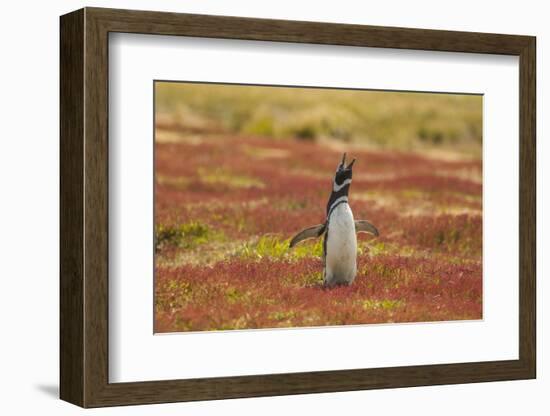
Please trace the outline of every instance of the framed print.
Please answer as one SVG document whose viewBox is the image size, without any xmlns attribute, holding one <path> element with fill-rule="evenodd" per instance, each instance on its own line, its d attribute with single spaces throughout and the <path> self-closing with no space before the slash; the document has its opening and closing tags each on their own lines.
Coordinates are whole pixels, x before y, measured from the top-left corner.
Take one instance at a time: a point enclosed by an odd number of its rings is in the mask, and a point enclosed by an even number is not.
<svg viewBox="0 0 550 416">
<path fill-rule="evenodd" d="M 61 265 L 60 346 L 61 399 L 85 407 L 92 407 L 524 379 L 536 377 L 535 288 L 535 37 L 90 8 L 61 16 Z"/>
</svg>

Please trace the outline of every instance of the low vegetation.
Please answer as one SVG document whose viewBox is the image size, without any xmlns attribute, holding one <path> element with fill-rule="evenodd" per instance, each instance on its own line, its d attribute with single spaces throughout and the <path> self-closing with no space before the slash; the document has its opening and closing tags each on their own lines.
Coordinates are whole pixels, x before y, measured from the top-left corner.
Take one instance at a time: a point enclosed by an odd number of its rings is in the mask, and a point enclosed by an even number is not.
<svg viewBox="0 0 550 416">
<path fill-rule="evenodd" d="M 289 139 L 279 141 L 244 135 L 180 133 L 179 141 L 156 142 L 155 225 L 156 236 L 155 331 L 160 332 L 213 330 L 477 319 L 482 317 L 482 195 L 480 159 L 449 152 L 439 155 L 354 147 L 349 156 L 357 158 L 350 200 L 355 217 L 370 219 L 381 230 L 378 238 L 359 234 L 358 276 L 352 286 L 328 289 L 322 288 L 322 240 L 308 240 L 289 251 L 288 240 L 300 229 L 323 221 L 333 172 L 341 150 L 328 144 Z M 182 155 L 193 155 L 182 162 Z M 157 134 L 162 137 L 163 130 L 158 127 Z"/>
</svg>

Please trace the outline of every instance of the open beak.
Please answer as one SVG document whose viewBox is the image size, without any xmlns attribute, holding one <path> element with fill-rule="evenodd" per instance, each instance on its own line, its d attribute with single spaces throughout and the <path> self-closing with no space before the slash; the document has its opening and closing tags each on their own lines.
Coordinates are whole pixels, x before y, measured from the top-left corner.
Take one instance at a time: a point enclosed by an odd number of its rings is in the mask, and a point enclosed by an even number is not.
<svg viewBox="0 0 550 416">
<path fill-rule="evenodd" d="M 353 159 L 350 164 L 346 167 L 345 163 L 346 159 L 346 153 L 344 153 L 340 164 L 338 167 L 338 170 L 351 169 L 356 160 L 357 159 Z"/>
<path fill-rule="evenodd" d="M 340 164 L 338 168 L 340 170 L 344 169 L 345 167 L 345 165 L 346 153 L 344 153 Z"/>
</svg>

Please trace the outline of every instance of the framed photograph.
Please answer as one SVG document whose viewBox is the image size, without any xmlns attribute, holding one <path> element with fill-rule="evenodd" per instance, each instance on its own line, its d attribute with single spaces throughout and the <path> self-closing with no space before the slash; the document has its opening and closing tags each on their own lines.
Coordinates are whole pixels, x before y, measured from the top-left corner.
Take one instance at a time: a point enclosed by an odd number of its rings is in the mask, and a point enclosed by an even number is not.
<svg viewBox="0 0 550 416">
<path fill-rule="evenodd" d="M 84 8 L 61 17 L 61 145 L 60 398 L 83 407 L 93 407 L 526 379 L 536 378 L 535 231 L 535 37 L 92 8 Z"/>
</svg>

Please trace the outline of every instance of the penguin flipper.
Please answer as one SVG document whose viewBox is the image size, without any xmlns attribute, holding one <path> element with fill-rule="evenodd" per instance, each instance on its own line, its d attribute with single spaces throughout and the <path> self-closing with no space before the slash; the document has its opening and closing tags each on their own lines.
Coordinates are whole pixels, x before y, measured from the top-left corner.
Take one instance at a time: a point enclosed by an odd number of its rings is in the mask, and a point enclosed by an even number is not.
<svg viewBox="0 0 550 416">
<path fill-rule="evenodd" d="M 294 247 L 298 243 L 304 240 L 312 238 L 316 238 L 320 236 L 324 233 L 326 228 L 326 224 L 320 224 L 315 226 L 304 229 L 294 236 L 290 242 L 289 247 L 290 248 Z"/>
<path fill-rule="evenodd" d="M 355 228 L 357 233 L 362 232 L 366 232 L 374 235 L 375 236 L 379 236 L 379 232 L 377 228 L 371 223 L 369 221 L 363 220 L 356 220 L 355 223 Z"/>
</svg>

